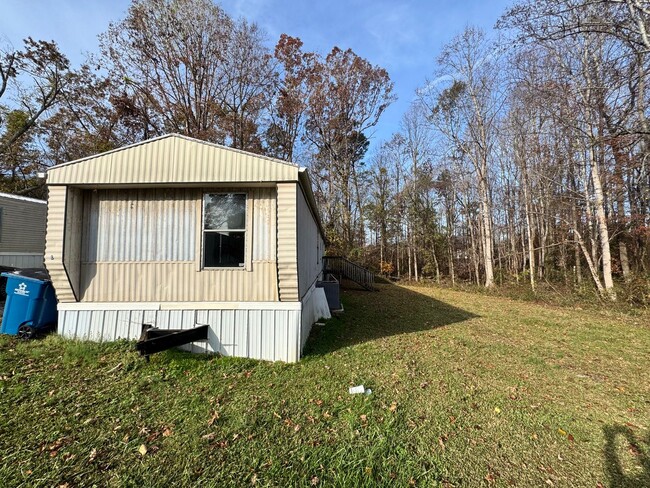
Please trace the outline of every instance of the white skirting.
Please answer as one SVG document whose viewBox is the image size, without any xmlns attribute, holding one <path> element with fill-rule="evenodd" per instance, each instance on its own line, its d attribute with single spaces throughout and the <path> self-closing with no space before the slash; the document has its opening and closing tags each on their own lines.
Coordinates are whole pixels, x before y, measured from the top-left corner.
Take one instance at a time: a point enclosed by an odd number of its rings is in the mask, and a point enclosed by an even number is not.
<svg viewBox="0 0 650 488">
<path fill-rule="evenodd" d="M 302 356 L 302 351 L 307 340 L 313 324 L 320 319 L 329 319 L 331 316 L 325 292 L 323 288 L 316 288 L 315 284 L 305 295 L 302 302 L 300 339 L 300 353 Z"/>
<path fill-rule="evenodd" d="M 183 304 L 179 303 L 89 303 L 59 304 L 58 321 L 58 331 L 63 337 L 95 341 L 112 341 L 120 339 L 134 340 L 140 337 L 143 323 L 163 329 L 189 329 L 199 325 L 210 325 L 207 342 L 196 342 L 184 348 L 193 352 L 216 352 L 226 356 L 245 357 L 264 360 L 294 362 L 298 361 L 312 324 L 321 317 L 330 316 L 323 290 L 314 288 L 305 297 L 303 302 L 259 302 L 207 303 L 203 309 L 200 303 Z"/>
</svg>

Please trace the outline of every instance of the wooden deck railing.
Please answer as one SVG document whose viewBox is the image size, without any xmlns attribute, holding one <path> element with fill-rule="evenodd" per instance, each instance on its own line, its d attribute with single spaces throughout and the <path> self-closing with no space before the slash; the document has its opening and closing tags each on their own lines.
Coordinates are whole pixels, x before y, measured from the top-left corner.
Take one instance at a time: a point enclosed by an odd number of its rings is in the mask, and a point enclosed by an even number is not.
<svg viewBox="0 0 650 488">
<path fill-rule="evenodd" d="M 342 256 L 325 256 L 323 259 L 323 269 L 325 273 L 331 273 L 348 279 L 358 284 L 364 288 L 371 291 L 374 290 L 374 283 L 375 277 L 374 273 Z"/>
</svg>

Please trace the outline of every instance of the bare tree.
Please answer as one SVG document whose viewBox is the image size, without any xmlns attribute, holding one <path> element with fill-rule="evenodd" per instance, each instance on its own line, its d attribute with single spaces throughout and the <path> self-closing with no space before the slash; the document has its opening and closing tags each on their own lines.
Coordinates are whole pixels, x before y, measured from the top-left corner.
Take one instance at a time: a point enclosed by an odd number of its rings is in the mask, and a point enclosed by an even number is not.
<svg viewBox="0 0 650 488">
<path fill-rule="evenodd" d="M 436 93 L 423 91 L 423 100 L 432 110 L 432 120 L 437 128 L 470 160 L 476 173 L 480 206 L 480 233 L 486 288 L 494 285 L 492 221 L 492 207 L 490 193 L 490 161 L 495 140 L 494 136 L 495 126 L 503 104 L 503 99 L 499 84 L 500 67 L 498 63 L 498 53 L 496 45 L 488 39 L 484 32 L 475 28 L 469 27 L 444 48 L 438 62 L 441 68 L 439 75 L 453 80 L 451 87 Z"/>
</svg>

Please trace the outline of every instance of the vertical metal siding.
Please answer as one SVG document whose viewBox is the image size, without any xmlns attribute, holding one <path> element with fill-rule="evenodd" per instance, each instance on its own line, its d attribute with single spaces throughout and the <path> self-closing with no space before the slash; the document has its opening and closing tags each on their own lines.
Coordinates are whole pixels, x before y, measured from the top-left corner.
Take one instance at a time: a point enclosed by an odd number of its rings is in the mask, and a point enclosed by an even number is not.
<svg viewBox="0 0 650 488">
<path fill-rule="evenodd" d="M 215 352 L 227 356 L 244 357 L 274 361 L 294 362 L 298 360 L 301 346 L 299 342 L 301 322 L 301 314 L 299 310 L 248 310 L 244 309 L 204 310 L 135 310 L 95 310 L 91 311 L 77 310 L 59 311 L 59 333 L 65 337 L 83 340 L 102 341 L 113 341 L 119 339 L 137 339 L 140 335 L 143 322 L 164 329 L 176 328 L 187 329 L 200 325 L 209 325 L 208 344 L 197 342 L 186 349 L 196 352 Z"/>
<path fill-rule="evenodd" d="M 253 262 L 251 272 L 237 269 L 225 270 L 209 270 L 197 271 L 194 262 L 183 263 L 172 262 L 168 263 L 82 263 L 82 301 L 91 302 L 136 302 L 159 301 L 278 301 L 277 270 L 275 262 Z"/>
<path fill-rule="evenodd" d="M 253 247 L 253 261 L 275 261 L 276 251 L 276 197 L 274 188 L 259 188 L 251 191 L 251 196 L 254 211 L 253 216 L 253 226 L 251 236 Z"/>
<path fill-rule="evenodd" d="M 201 239 L 201 230 L 196 228 L 199 216 L 195 215 L 201 204 L 202 190 L 153 189 L 147 190 L 106 190 L 88 193 L 85 203 L 85 216 L 81 289 L 83 301 L 278 301 L 277 270 L 275 260 L 275 190 L 271 188 L 250 189 L 250 227 L 247 231 L 248 246 L 252 246 L 253 260 L 248 269 L 200 270 L 197 241 Z"/>
<path fill-rule="evenodd" d="M 297 251 L 299 292 L 302 299 L 322 273 L 322 253 L 324 248 L 320 244 L 322 241 L 318 226 L 310 210 L 302 191 L 297 191 Z"/>
<path fill-rule="evenodd" d="M 85 205 L 84 239 L 82 262 L 136 262 L 159 261 L 193 261 L 195 257 L 195 241 L 197 234 L 195 213 L 197 200 L 200 196 L 198 190 L 179 189 L 175 190 L 163 189 L 141 189 L 139 190 L 106 190 L 89 192 Z"/>
<path fill-rule="evenodd" d="M 81 248 L 83 219 L 82 215 L 83 211 L 83 191 L 75 188 L 68 188 L 66 198 L 66 204 L 64 228 L 64 236 L 63 263 L 71 286 L 77 298 L 80 296 L 80 282 Z"/>
<path fill-rule="evenodd" d="M 277 260 L 280 301 L 299 301 L 298 282 L 297 253 L 297 217 L 296 213 L 297 199 L 297 183 L 278 183 L 277 188 Z"/>
</svg>

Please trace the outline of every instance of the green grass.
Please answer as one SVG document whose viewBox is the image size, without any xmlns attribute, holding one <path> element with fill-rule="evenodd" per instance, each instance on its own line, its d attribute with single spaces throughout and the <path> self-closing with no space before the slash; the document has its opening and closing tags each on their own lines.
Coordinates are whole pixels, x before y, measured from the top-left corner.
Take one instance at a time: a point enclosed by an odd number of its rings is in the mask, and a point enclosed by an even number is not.
<svg viewBox="0 0 650 488">
<path fill-rule="evenodd" d="M 89 344 L 67 341 L 54 336 L 24 344 L 4 335 L 0 340 L 0 486 L 321 486 L 650 486 L 650 317 L 644 314 L 629 315 L 605 310 L 574 310 L 437 288 L 379 285 L 380 293 L 345 291 L 345 315 L 314 329 L 303 361 L 292 365 L 171 352 L 153 355 L 149 364 L 133 352 L 133 343 Z M 372 395 L 348 395 L 347 387 L 362 383 L 373 390 Z"/>
</svg>

